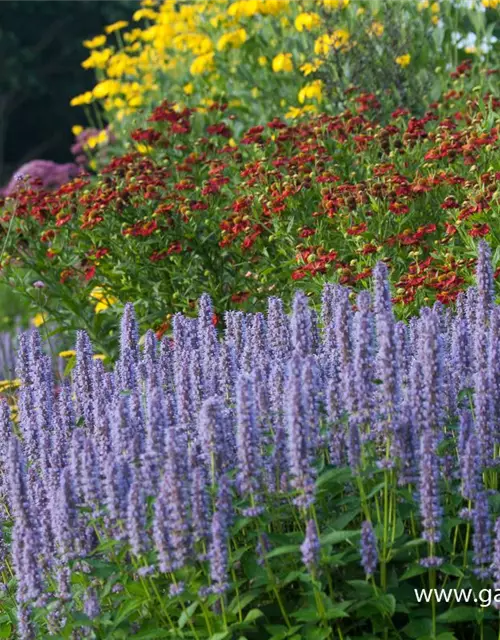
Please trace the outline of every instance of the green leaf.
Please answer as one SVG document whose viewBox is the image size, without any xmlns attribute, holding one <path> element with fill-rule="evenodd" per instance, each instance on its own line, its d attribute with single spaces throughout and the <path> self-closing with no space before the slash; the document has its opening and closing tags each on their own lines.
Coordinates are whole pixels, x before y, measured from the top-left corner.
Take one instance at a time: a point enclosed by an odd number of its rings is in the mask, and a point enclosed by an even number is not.
<svg viewBox="0 0 500 640">
<path fill-rule="evenodd" d="M 322 546 L 330 544 L 337 544 L 344 541 L 360 535 L 361 532 L 358 530 L 356 531 L 332 531 L 326 534 L 320 538 L 320 543 Z"/>
<path fill-rule="evenodd" d="M 269 559 L 280 556 L 286 554 L 292 553 L 296 553 L 300 551 L 300 545 L 285 545 L 272 550 L 266 554 L 266 558 Z"/>
<path fill-rule="evenodd" d="M 395 597 L 391 594 L 385 594 L 378 597 L 372 601 L 375 606 L 381 613 L 386 614 L 392 617 L 394 615 L 396 608 L 396 601 Z"/>
<path fill-rule="evenodd" d="M 374 595 L 374 590 L 372 585 L 368 582 L 360 580 L 351 580 L 347 582 L 356 592 L 358 597 L 368 598 Z"/>
<path fill-rule="evenodd" d="M 171 630 L 165 630 L 155 629 L 134 634 L 134 639 L 145 640 L 153 640 L 157 638 L 164 638 L 171 637 Z"/>
<path fill-rule="evenodd" d="M 309 628 L 302 631 L 302 637 L 306 640 L 325 640 L 326 638 L 331 637 L 331 629 L 313 628 Z"/>
<path fill-rule="evenodd" d="M 478 617 L 479 610 L 477 608 L 469 607 L 455 607 L 439 615 L 436 619 L 440 622 L 453 622 L 472 621 L 476 621 Z"/>
<path fill-rule="evenodd" d="M 245 608 L 249 604 L 259 596 L 259 592 L 249 592 L 239 597 L 237 596 L 232 600 L 227 609 L 229 612 L 237 614 L 237 613 Z"/>
<path fill-rule="evenodd" d="M 455 576 L 456 577 L 461 578 L 465 575 L 464 574 L 459 568 L 449 563 L 444 563 L 439 567 L 439 571 L 444 574 L 447 575 Z"/>
<path fill-rule="evenodd" d="M 198 600 L 187 607 L 182 613 L 179 618 L 178 623 L 179 628 L 182 629 L 187 623 L 194 613 L 199 604 Z"/>
<path fill-rule="evenodd" d="M 432 631 L 432 621 L 428 618 L 418 618 L 411 620 L 411 622 L 403 628 L 404 633 L 413 638 L 418 638 L 431 633 Z"/>
<path fill-rule="evenodd" d="M 316 607 L 305 607 L 298 611 L 291 614 L 291 617 L 299 621 L 305 622 L 316 621 L 319 617 L 318 612 Z"/>
<path fill-rule="evenodd" d="M 399 579 L 401 581 L 409 579 L 416 576 L 421 575 L 428 572 L 428 569 L 425 568 L 418 564 L 414 564 L 407 569 L 401 576 Z"/>
<path fill-rule="evenodd" d="M 347 467 L 343 467 L 341 468 L 334 468 L 330 469 L 323 473 L 319 476 L 316 482 L 316 486 L 319 490 L 319 488 L 325 488 L 325 485 L 338 484 L 342 485 L 342 486 L 352 478 L 352 471 Z"/>
<path fill-rule="evenodd" d="M 125 620 L 133 613 L 143 605 L 144 601 L 143 599 L 134 598 L 124 602 L 119 608 L 116 617 L 114 621 L 114 628 L 116 628 L 119 624 Z"/>
<path fill-rule="evenodd" d="M 254 608 L 256 609 L 251 609 L 245 617 L 244 620 L 245 623 L 253 622 L 264 615 L 262 611 L 258 609 Z"/>
<path fill-rule="evenodd" d="M 210 640 L 225 640 L 225 639 L 230 637 L 230 633 L 229 631 L 226 631 L 222 632 L 216 633 L 210 636 Z"/>
<path fill-rule="evenodd" d="M 342 608 L 336 607 L 330 607 L 326 612 L 326 618 L 330 620 L 349 617 L 349 614 L 345 612 Z"/>
<path fill-rule="evenodd" d="M 11 636 L 12 631 L 12 627 L 10 623 L 9 622 L 2 624 L 0 627 L 0 638 L 10 638 Z"/>
<path fill-rule="evenodd" d="M 285 585 L 300 579 L 304 574 L 304 572 L 302 571 L 292 571 L 287 574 L 284 579 L 280 581 L 280 584 Z"/>
</svg>

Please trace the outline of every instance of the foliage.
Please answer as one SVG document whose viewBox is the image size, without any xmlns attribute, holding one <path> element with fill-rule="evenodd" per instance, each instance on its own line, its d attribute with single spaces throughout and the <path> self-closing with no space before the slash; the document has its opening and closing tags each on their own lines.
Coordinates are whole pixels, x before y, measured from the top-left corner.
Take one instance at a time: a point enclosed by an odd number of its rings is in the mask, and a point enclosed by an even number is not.
<svg viewBox="0 0 500 640">
<path fill-rule="evenodd" d="M 2 441 L 2 502 L 9 507 L 2 517 L 4 590 L 0 597 L 3 609 L 1 633 L 21 638 L 38 637 L 249 639 L 403 638 L 487 638 L 498 632 L 498 613 L 491 607 L 500 576 L 500 521 L 497 494 L 500 309 L 492 300 L 492 272 L 487 244 L 481 244 L 476 286 L 462 295 L 458 314 L 449 313 L 438 303 L 408 324 L 394 321 L 384 264 L 377 265 L 374 297 L 360 292 L 353 311 L 346 288 L 328 285 L 323 290 L 321 324 L 303 292 L 295 293 L 292 316 L 287 316 L 279 299 L 269 298 L 268 315 L 228 313 L 225 336 L 217 336 L 210 299 L 203 295 L 196 320 L 177 315 L 173 340 L 164 338 L 160 346 L 149 331 L 140 350 L 132 304 L 126 307 L 122 321 L 120 358 L 111 374 L 93 356 L 87 334 L 79 333 L 71 384 L 65 378 L 56 394 L 37 332 L 21 335 L 19 357 L 19 418 L 13 426 L 5 399 L 0 402 Z M 417 602 L 415 592 L 424 588 L 471 589 L 484 607 L 442 601 Z"/>
<path fill-rule="evenodd" d="M 474 55 L 481 67 L 495 65 L 498 60 L 499 17 L 493 2 L 462 2 L 458 0 L 385 2 L 377 0 L 255 0 L 192 2 L 166 0 L 157 5 L 147 3 L 133 14 L 131 23 L 120 21 L 108 27 L 106 33 L 86 42 L 91 54 L 81 65 L 96 72 L 97 82 L 93 89 L 75 97 L 72 104 L 84 107 L 87 116 L 97 126 L 103 110 L 118 136 L 140 122 L 142 112 L 166 98 L 190 107 L 220 102 L 228 103 L 242 127 L 265 123 L 275 117 L 295 118 L 306 111 L 336 113 L 345 107 L 345 90 L 354 85 L 367 93 L 376 93 L 386 117 L 396 107 L 406 107 L 422 115 L 428 103 L 441 97 L 450 65 L 457 66 L 466 55 Z M 484 78 L 477 74 L 477 85 Z"/>
<path fill-rule="evenodd" d="M 413 117 L 404 110 L 396 109 L 387 125 L 377 124 L 379 102 L 372 94 L 350 93 L 349 109 L 337 116 L 306 116 L 291 126 L 277 119 L 244 132 L 237 143 L 233 138 L 233 114 L 223 105 L 214 105 L 207 113 L 183 109 L 166 102 L 155 109 L 146 127 L 133 131 L 127 154 L 114 158 L 96 179 L 80 178 L 51 193 L 29 189 L 7 200 L 3 220 L 8 242 L 3 268 L 20 290 L 66 328 L 85 328 L 105 351 L 116 344 L 116 336 L 106 337 L 123 303 L 134 300 L 141 321 L 161 332 L 168 330 L 170 316 L 177 311 L 190 312 L 198 296 L 205 291 L 212 296 L 218 313 L 237 303 L 244 309 L 259 310 L 267 295 L 275 290 L 288 302 L 296 280 L 303 280 L 306 290 L 318 293 L 324 280 L 336 276 L 342 284 L 363 289 L 377 260 L 384 259 L 391 267 L 399 313 L 406 316 L 428 300 L 452 301 L 469 281 L 474 257 L 474 238 L 487 236 L 496 251 L 498 207 L 498 98 L 470 91 L 470 66 L 466 61 L 453 73 L 454 79 L 442 102 L 433 104 L 422 119 Z M 99 286 L 110 299 L 95 310 L 95 288 Z M 46 288 L 35 292 L 30 283 L 42 279 Z M 493 90 L 496 75 L 493 71 L 484 73 Z"/>
</svg>

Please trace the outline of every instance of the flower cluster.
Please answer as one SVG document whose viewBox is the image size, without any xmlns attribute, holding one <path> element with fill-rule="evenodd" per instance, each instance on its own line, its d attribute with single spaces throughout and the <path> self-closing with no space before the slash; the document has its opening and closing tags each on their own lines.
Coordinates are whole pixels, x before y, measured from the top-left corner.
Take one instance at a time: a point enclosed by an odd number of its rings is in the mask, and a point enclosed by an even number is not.
<svg viewBox="0 0 500 640">
<path fill-rule="evenodd" d="M 477 43 L 489 30 L 491 16 L 487 12 L 484 28 L 480 29 L 475 14 L 479 10 L 446 0 L 431 3 L 367 3 L 362 0 L 245 0 L 200 2 L 164 0 L 158 3 L 145 0 L 129 22 L 121 21 L 108 27 L 105 33 L 83 43 L 90 53 L 81 66 L 96 71 L 97 83 L 92 89 L 74 98 L 71 105 L 84 107 L 89 117 L 98 116 L 101 106 L 118 132 L 133 114 L 164 97 L 164 88 L 168 86 L 169 99 L 207 107 L 215 101 L 227 101 L 244 120 L 248 115 L 255 121 L 260 121 L 270 113 L 294 118 L 304 113 L 328 110 L 342 102 L 342 90 L 353 84 L 363 86 L 367 92 L 377 89 L 384 93 L 387 105 L 394 99 L 406 105 L 422 104 L 422 97 L 451 60 L 457 60 L 467 46 L 474 26 Z M 496 45 L 495 38 L 488 38 L 471 52 L 482 60 L 485 46 L 490 56 Z M 425 40 L 425 52 L 421 44 Z"/>
<path fill-rule="evenodd" d="M 363 289 L 377 259 L 387 261 L 397 286 L 394 301 L 410 310 L 427 301 L 451 302 L 470 281 L 471 256 L 469 248 L 474 238 L 486 237 L 496 249 L 496 239 L 491 223 L 499 201 L 498 176 L 494 159 L 499 147 L 498 128 L 493 115 L 500 103 L 498 97 L 466 94 L 463 87 L 472 66 L 465 61 L 454 72 L 453 88 L 420 118 L 398 108 L 385 126 L 378 121 L 378 103 L 374 95 L 353 91 L 347 96 L 349 108 L 337 116 L 307 116 L 292 125 L 278 119 L 246 129 L 236 141 L 234 114 L 227 104 L 215 104 L 205 113 L 164 101 L 155 108 L 146 125 L 132 131 L 127 153 L 113 158 L 95 179 L 83 175 L 52 193 L 25 188 L 7 202 L 2 220 L 8 235 L 6 264 L 20 258 L 48 284 L 47 304 L 66 313 L 74 295 L 91 323 L 93 287 L 103 287 L 113 302 L 134 300 L 141 319 L 147 317 L 150 326 L 168 328 L 167 312 L 189 312 L 203 289 L 210 293 L 219 312 L 235 301 L 248 309 L 260 304 L 274 287 L 288 301 L 298 279 L 309 291 L 317 292 L 325 276 L 335 275 L 341 283 Z M 145 302 L 153 297 L 160 302 L 154 305 Z M 16 233 L 8 233 L 11 223 Z"/>
<path fill-rule="evenodd" d="M 296 291 L 291 315 L 286 315 L 281 299 L 269 297 L 267 314 L 227 311 L 223 336 L 214 328 L 210 296 L 201 296 L 196 319 L 175 314 L 172 337 L 158 341 L 150 330 L 141 342 L 132 304 L 125 307 L 120 334 L 120 354 L 112 372 L 95 358 L 87 333 L 80 331 L 76 343 L 76 364 L 71 377 L 55 381 L 37 329 L 21 334 L 17 364 L 19 424 L 12 424 L 6 402 L 0 402 L 2 504 L 8 506 L 2 516 L 2 562 L 17 578 L 4 586 L 7 600 L 16 600 L 18 638 L 45 637 L 79 623 L 102 634 L 119 625 L 125 635 L 165 627 L 175 635 L 188 622 L 195 637 L 206 638 L 243 628 L 261 628 L 262 638 L 272 638 L 274 624 L 307 634 L 321 621 L 327 631 L 334 620 L 338 633 L 367 633 L 374 621 L 384 626 L 394 611 L 399 579 L 422 578 L 428 566 L 431 581 L 443 565 L 443 575 L 487 581 L 500 573 L 492 528 L 499 502 L 489 498 L 498 481 L 498 423 L 500 400 L 500 307 L 494 304 L 489 247 L 481 241 L 476 286 L 460 294 L 456 314 L 437 303 L 407 323 L 394 319 L 385 264 L 376 265 L 374 296 L 362 291 L 351 305 L 346 287 L 325 284 L 320 313 L 314 312 L 304 292 Z M 348 594 L 363 587 L 367 604 L 386 598 L 383 610 L 353 603 Z M 263 609 L 242 610 L 259 597 Z M 374 589 L 362 580 L 365 573 L 378 584 Z M 353 565 L 349 580 L 343 583 L 346 567 Z M 411 615 L 402 607 L 402 627 Z M 352 539 L 361 539 L 354 553 Z M 408 570 L 402 577 L 401 560 Z"/>
</svg>

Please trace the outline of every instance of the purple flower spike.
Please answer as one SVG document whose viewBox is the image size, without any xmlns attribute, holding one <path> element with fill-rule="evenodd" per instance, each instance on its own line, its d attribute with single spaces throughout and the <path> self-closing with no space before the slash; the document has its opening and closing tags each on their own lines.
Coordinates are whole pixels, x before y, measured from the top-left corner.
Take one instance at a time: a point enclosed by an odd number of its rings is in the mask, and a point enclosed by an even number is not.
<svg viewBox="0 0 500 640">
<path fill-rule="evenodd" d="M 256 502 L 261 486 L 261 469 L 259 435 L 257 427 L 256 407 L 253 386 L 251 378 L 242 374 L 237 381 L 236 396 L 237 408 L 237 445 L 238 467 L 238 482 L 240 493 L 248 496 Z"/>
<path fill-rule="evenodd" d="M 132 482 L 128 496 L 127 515 L 127 534 L 132 553 L 136 556 L 138 556 L 145 551 L 145 545 L 146 541 L 145 530 L 146 515 L 145 510 L 145 501 L 143 493 L 141 489 L 141 479 L 136 475 Z"/>
<path fill-rule="evenodd" d="M 475 567 L 474 572 L 480 579 L 488 579 L 491 575 L 492 548 L 491 521 L 487 495 L 486 491 L 479 491 L 475 498 L 472 516 L 473 530 L 472 543 L 473 541 L 473 555 Z"/>
<path fill-rule="evenodd" d="M 367 576 L 373 575 L 377 567 L 378 561 L 378 555 L 376 538 L 371 521 L 367 520 L 363 522 L 361 530 L 361 564 Z"/>
<path fill-rule="evenodd" d="M 291 335 L 292 345 L 295 350 L 302 355 L 306 355 L 312 352 L 313 344 L 313 327 L 308 299 L 304 292 L 298 291 L 295 295 L 293 303 L 293 310 L 291 322 Z"/>
<path fill-rule="evenodd" d="M 439 462 L 436 451 L 435 437 L 429 427 L 424 433 L 421 440 L 420 459 L 420 479 L 419 483 L 420 505 L 420 509 L 423 529 L 422 538 L 430 542 L 436 543 L 440 541 L 441 537 L 442 508 L 440 502 L 439 479 Z"/>
<path fill-rule="evenodd" d="M 268 300 L 268 308 L 267 319 L 269 344 L 273 360 L 280 362 L 288 357 L 292 348 L 291 339 L 290 322 L 284 311 L 282 300 L 276 297 L 270 297 Z"/>
<path fill-rule="evenodd" d="M 314 573 L 318 565 L 320 554 L 320 545 L 315 520 L 311 519 L 307 522 L 305 538 L 300 548 L 302 556 L 303 563 L 310 573 Z"/>
</svg>

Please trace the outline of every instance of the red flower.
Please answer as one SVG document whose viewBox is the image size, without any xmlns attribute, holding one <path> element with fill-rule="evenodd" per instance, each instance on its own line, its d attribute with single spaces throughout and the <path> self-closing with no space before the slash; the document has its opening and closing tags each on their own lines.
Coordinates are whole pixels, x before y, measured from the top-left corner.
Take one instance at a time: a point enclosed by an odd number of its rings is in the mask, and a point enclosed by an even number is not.
<svg viewBox="0 0 500 640">
<path fill-rule="evenodd" d="M 482 225 L 478 223 L 474 225 L 473 225 L 472 229 L 468 232 L 471 237 L 483 237 L 489 234 L 490 230 L 490 228 L 488 224 L 484 224 Z"/>
<path fill-rule="evenodd" d="M 246 301 L 250 295 L 250 292 L 238 292 L 240 293 L 233 294 L 231 297 L 231 302 L 236 303 L 238 303 Z"/>
<path fill-rule="evenodd" d="M 316 230 L 306 227 L 304 227 L 299 234 L 299 237 L 302 238 L 306 238 L 311 236 L 315 234 L 316 232 Z"/>
<path fill-rule="evenodd" d="M 409 209 L 408 205 L 398 202 L 392 202 L 389 206 L 389 210 L 393 213 L 397 215 L 403 215 L 407 213 L 408 213 Z"/>
<path fill-rule="evenodd" d="M 367 229 L 367 223 L 360 223 L 360 224 L 352 226 L 346 230 L 346 233 L 351 236 L 356 236 L 360 235 L 366 231 Z"/>
<path fill-rule="evenodd" d="M 91 280 L 94 276 L 96 271 L 96 267 L 95 266 L 91 266 L 90 268 L 86 270 L 85 275 L 85 280 L 87 281 Z"/>
</svg>

